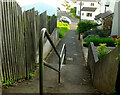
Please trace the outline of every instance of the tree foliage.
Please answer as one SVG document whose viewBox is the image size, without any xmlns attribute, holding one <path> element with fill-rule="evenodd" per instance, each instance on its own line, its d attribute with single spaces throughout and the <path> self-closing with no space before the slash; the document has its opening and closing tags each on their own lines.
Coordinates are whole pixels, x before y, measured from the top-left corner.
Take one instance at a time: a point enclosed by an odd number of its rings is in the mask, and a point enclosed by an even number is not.
<svg viewBox="0 0 120 95">
<path fill-rule="evenodd" d="M 88 20 L 84 20 L 78 23 L 77 31 L 78 33 L 80 29 L 80 33 L 83 33 L 93 28 L 95 28 L 99 25 L 96 23 Z"/>
<path fill-rule="evenodd" d="M 70 9 L 70 13 L 76 13 L 76 7 Z"/>
</svg>

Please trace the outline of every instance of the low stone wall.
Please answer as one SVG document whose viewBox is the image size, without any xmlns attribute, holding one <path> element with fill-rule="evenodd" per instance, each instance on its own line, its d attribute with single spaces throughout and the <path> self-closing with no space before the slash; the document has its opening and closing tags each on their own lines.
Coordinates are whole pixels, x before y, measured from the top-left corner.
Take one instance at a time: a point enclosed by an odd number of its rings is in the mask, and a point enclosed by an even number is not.
<svg viewBox="0 0 120 95">
<path fill-rule="evenodd" d="M 89 48 L 88 59 L 88 63 L 91 71 L 93 83 L 94 87 L 97 88 L 100 92 L 105 93 L 113 93 L 114 88 L 115 88 L 117 77 L 119 65 L 119 63 L 116 59 L 116 57 L 118 57 L 119 52 L 120 54 L 120 46 L 114 49 L 107 55 L 103 58 L 99 60 L 98 59 L 96 53 L 96 49 L 95 51 L 94 45 L 95 44 L 91 43 Z"/>
<path fill-rule="evenodd" d="M 48 40 L 47 40 L 44 45 L 43 52 L 44 59 L 48 54 L 49 54 L 52 49 L 52 47 Z M 51 37 L 51 38 L 53 42 L 55 46 L 59 40 L 59 33 L 58 35 L 59 31 L 57 28 L 55 28 L 50 37 Z"/>
<path fill-rule="evenodd" d="M 88 50 L 88 62 L 87 60 L 88 64 L 88 65 L 90 68 L 92 79 L 93 81 L 94 74 L 95 70 L 94 72 L 95 67 L 95 63 L 99 60 L 97 54 L 97 50 L 93 43 L 94 42 L 91 42 L 89 47 Z"/>
</svg>

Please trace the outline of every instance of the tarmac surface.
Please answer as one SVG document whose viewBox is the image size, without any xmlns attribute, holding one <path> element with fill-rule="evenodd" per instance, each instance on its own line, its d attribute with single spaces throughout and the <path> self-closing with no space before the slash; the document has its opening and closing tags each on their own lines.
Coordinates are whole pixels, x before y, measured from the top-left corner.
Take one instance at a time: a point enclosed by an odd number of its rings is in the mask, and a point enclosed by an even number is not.
<svg viewBox="0 0 120 95">
<path fill-rule="evenodd" d="M 65 42 L 67 49 L 66 62 L 61 70 L 61 82 L 59 85 L 58 80 L 58 73 L 54 71 L 47 67 L 44 67 L 44 93 L 82 93 L 80 94 L 85 93 L 88 95 L 89 92 L 91 94 L 89 95 L 94 95 L 92 94 L 97 93 L 92 84 L 92 82 L 90 76 L 89 71 L 86 66 L 85 64 L 85 60 L 83 54 L 82 48 L 81 41 L 79 41 L 76 33 L 77 24 L 79 20 L 77 19 L 72 18 L 67 15 L 67 14 L 63 12 L 64 13 L 58 14 L 65 16 L 65 15 L 69 17 L 72 21 L 72 23 L 70 26 L 70 30 L 68 31 L 63 39 L 62 38 L 60 42 L 57 46 L 57 51 L 60 53 L 62 46 Z M 26 81 L 24 81 L 19 83 L 14 87 L 3 88 L 3 93 L 39 93 L 39 67 L 36 71 L 35 76 L 33 79 Z M 46 59 L 47 62 L 51 64 L 50 65 L 56 68 L 58 68 L 58 59 L 55 53 L 56 52 L 52 52 Z"/>
</svg>

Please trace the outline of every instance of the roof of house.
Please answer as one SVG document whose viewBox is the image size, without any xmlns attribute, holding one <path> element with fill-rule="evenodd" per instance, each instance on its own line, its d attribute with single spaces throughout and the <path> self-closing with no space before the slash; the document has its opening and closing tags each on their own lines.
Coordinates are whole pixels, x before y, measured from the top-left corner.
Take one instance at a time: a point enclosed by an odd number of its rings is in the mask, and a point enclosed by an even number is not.
<svg viewBox="0 0 120 95">
<path fill-rule="evenodd" d="M 81 11 L 87 11 L 96 12 L 94 11 L 98 8 L 87 7 L 83 7 Z"/>
<path fill-rule="evenodd" d="M 101 18 L 102 13 L 99 14 L 95 16 L 95 20 L 99 19 L 100 18 Z"/>
<path fill-rule="evenodd" d="M 89 2 L 100 2 L 102 0 L 76 0 L 78 1 Z"/>
<path fill-rule="evenodd" d="M 104 19 L 105 18 L 112 15 L 113 13 L 109 11 L 108 11 L 104 13 L 101 13 L 95 16 L 95 20 L 99 19 L 100 18 Z"/>
</svg>

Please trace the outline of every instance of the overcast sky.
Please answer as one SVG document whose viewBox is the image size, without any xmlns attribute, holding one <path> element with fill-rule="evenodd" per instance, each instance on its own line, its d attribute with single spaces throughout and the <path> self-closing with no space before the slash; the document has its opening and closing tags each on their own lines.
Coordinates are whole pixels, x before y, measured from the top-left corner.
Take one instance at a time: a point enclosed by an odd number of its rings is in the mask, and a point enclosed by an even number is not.
<svg viewBox="0 0 120 95">
<path fill-rule="evenodd" d="M 24 6 L 37 3 L 38 2 L 42 2 L 47 3 L 47 4 L 52 6 L 55 7 L 57 6 L 57 0 L 15 0 L 21 5 L 19 6 Z"/>
</svg>

